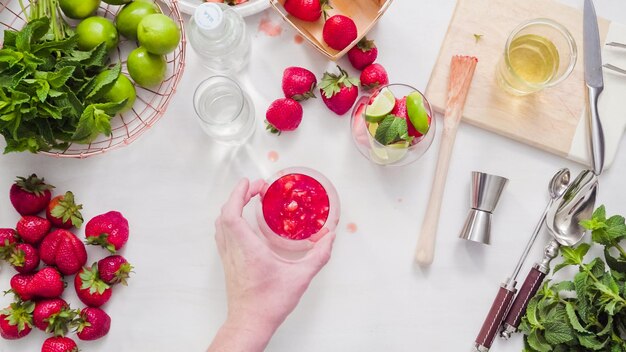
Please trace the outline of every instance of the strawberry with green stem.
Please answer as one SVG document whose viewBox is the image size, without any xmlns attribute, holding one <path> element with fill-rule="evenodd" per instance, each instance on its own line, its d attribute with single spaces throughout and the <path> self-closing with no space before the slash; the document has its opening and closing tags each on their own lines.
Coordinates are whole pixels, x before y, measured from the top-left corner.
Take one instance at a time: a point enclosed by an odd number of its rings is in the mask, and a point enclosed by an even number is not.
<svg viewBox="0 0 626 352">
<path fill-rule="evenodd" d="M 7 260 L 11 256 L 13 249 L 14 245 L 18 242 L 19 238 L 15 230 L 6 228 L 0 228 L 0 260 Z"/>
<path fill-rule="evenodd" d="M 50 201 L 51 197 L 51 190 L 55 187 L 45 183 L 43 178 L 39 179 L 35 173 L 28 177 L 17 177 L 17 179 L 10 189 L 10 200 L 16 211 L 22 215 L 31 215 L 36 214 L 44 210 Z"/>
<path fill-rule="evenodd" d="M 352 65 L 355 69 L 362 70 L 375 62 L 378 56 L 378 49 L 375 44 L 373 40 L 369 40 L 365 37 L 352 48 L 348 52 L 348 58 Z"/>
<path fill-rule="evenodd" d="M 91 268 L 84 267 L 75 277 L 74 284 L 75 290 L 80 300 L 86 305 L 92 307 L 99 307 L 105 304 L 110 298 L 112 294 L 111 286 L 104 282 L 99 275 L 97 263 L 94 263 Z"/>
<path fill-rule="evenodd" d="M 91 219 L 86 225 L 85 232 L 87 240 L 87 244 L 94 245 L 98 245 L 108 250 L 113 254 L 122 248 L 128 240 L 129 236 L 129 225 L 127 219 L 119 212 L 115 211 L 111 211 L 104 214 L 99 215 Z"/>
<path fill-rule="evenodd" d="M 34 302 L 18 300 L 5 309 L 0 311 L 0 336 L 9 340 L 14 340 L 22 338 L 26 336 L 31 332 L 33 324 L 33 313 L 35 306 Z"/>
<path fill-rule="evenodd" d="M 282 132 L 293 131 L 299 127 L 303 117 L 303 109 L 300 103 L 295 100 L 288 98 L 280 98 L 271 103 L 266 112 L 266 130 L 270 131 L 271 133 L 280 135 Z"/>
<path fill-rule="evenodd" d="M 63 229 L 68 229 L 73 226 L 79 228 L 83 222 L 83 218 L 80 210 L 82 210 L 82 205 L 75 203 L 75 198 L 72 192 L 67 191 L 64 195 L 60 195 L 53 198 L 48 205 L 46 212 L 46 216 L 53 226 Z"/>
<path fill-rule="evenodd" d="M 40 262 L 40 258 L 37 250 L 32 245 L 25 243 L 19 243 L 14 246 L 12 253 L 8 259 L 8 261 L 19 273 L 23 274 L 27 274 L 33 271 L 38 267 Z"/>
<path fill-rule="evenodd" d="M 134 267 L 121 255 L 112 255 L 114 256 L 109 256 L 98 261 L 98 270 L 101 280 L 110 285 L 114 285 L 120 283 L 125 286 L 127 285 L 127 280 Z"/>
<path fill-rule="evenodd" d="M 319 87 L 322 95 L 322 99 L 329 109 L 338 115 L 342 115 L 349 111 L 358 97 L 358 87 L 360 83 L 359 79 L 348 76 L 348 73 L 339 66 L 337 66 L 339 73 L 337 74 L 326 72 L 321 81 Z"/>
<path fill-rule="evenodd" d="M 89 341 L 97 340 L 107 335 L 110 329 L 111 319 L 109 315 L 101 309 L 92 307 L 87 307 L 81 311 L 76 323 L 77 327 L 76 330 L 78 338 L 82 340 Z"/>
<path fill-rule="evenodd" d="M 56 298 L 37 301 L 35 307 L 33 314 L 33 323 L 35 327 L 47 333 L 51 333 L 55 336 L 64 336 L 67 334 L 72 323 L 78 314 L 78 310 L 72 310 L 67 302 L 60 298 Z"/>
<path fill-rule="evenodd" d="M 317 80 L 314 74 L 310 71 L 301 67 L 288 67 L 283 71 L 282 88 L 285 97 L 300 102 L 307 100 L 311 98 L 316 98 L 314 92 L 317 85 Z"/>
</svg>

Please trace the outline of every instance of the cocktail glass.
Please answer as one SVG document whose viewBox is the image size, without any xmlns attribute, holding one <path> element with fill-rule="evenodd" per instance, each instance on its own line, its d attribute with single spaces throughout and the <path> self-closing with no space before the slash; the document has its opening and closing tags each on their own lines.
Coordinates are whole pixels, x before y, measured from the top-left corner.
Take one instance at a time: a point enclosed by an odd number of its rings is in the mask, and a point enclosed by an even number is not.
<svg viewBox="0 0 626 352">
<path fill-rule="evenodd" d="M 289 252 L 302 252 L 310 250 L 323 236 L 336 229 L 340 214 L 340 204 L 337 192 L 331 182 L 319 172 L 308 168 L 297 167 L 282 170 L 278 172 L 268 180 L 261 192 L 260 200 L 257 205 L 256 214 L 258 224 L 261 232 L 273 248 Z"/>
<path fill-rule="evenodd" d="M 425 96 L 417 89 L 408 85 L 402 84 L 390 84 L 374 90 L 371 94 L 362 97 L 358 100 L 353 110 L 351 121 L 351 131 L 354 143 L 361 154 L 374 163 L 379 165 L 388 166 L 401 166 L 409 164 L 419 159 L 430 147 L 434 139 L 436 132 L 436 120 L 434 117 L 431 106 Z M 383 145 L 374 138 L 373 133 L 369 128 L 370 124 L 366 121 L 365 114 L 366 108 L 371 102 L 383 89 L 389 89 L 397 99 L 407 96 L 414 92 L 418 92 L 422 97 L 424 106 L 430 119 L 430 127 L 426 134 L 414 139 L 412 143 L 408 146 L 398 145 Z"/>
</svg>

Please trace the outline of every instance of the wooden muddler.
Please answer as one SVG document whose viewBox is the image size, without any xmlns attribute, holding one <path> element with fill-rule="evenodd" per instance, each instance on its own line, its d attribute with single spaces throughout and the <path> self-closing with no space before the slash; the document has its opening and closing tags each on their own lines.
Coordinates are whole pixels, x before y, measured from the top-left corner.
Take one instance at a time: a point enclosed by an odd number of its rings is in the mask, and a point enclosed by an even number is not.
<svg viewBox="0 0 626 352">
<path fill-rule="evenodd" d="M 450 77 L 448 88 L 448 98 L 443 120 L 444 126 L 438 161 L 429 200 L 415 254 L 416 261 L 421 265 L 430 265 L 434 257 L 435 240 L 440 214 L 442 200 L 451 156 L 454 145 L 457 130 L 463 114 L 463 110 L 478 60 L 477 58 L 468 56 L 454 56 L 451 61 Z"/>
</svg>

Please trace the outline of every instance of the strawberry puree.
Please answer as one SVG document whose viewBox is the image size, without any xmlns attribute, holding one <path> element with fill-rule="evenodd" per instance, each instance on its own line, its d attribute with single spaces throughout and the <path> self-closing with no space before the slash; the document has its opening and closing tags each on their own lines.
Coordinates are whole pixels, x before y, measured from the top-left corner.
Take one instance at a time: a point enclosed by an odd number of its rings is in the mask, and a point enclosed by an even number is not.
<svg viewBox="0 0 626 352">
<path fill-rule="evenodd" d="M 349 223 L 347 226 L 347 231 L 350 233 L 356 233 L 358 230 L 358 226 L 354 223 Z"/>
<path fill-rule="evenodd" d="M 279 36 L 282 32 L 282 28 L 280 24 L 276 24 L 270 19 L 269 15 L 265 15 L 260 21 L 258 29 L 258 31 L 263 33 L 271 37 Z"/>
<path fill-rule="evenodd" d="M 265 220 L 272 231 L 283 237 L 295 240 L 307 239 L 322 229 L 328 219 L 330 207 L 329 197 L 323 186 L 316 180 L 309 176 L 301 174 L 288 174 L 275 181 L 267 190 L 262 201 L 263 213 Z"/>
<path fill-rule="evenodd" d="M 304 42 L 304 38 L 300 35 L 296 34 L 294 37 L 294 42 L 297 44 L 302 44 Z"/>
</svg>

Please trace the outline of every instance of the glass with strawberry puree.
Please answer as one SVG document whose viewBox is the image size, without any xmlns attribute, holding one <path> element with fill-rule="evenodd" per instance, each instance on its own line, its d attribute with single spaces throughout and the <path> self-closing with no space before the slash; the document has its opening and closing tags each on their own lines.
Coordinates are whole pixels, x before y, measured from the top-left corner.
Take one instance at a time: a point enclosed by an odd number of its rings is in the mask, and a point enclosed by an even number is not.
<svg viewBox="0 0 626 352">
<path fill-rule="evenodd" d="M 316 242 L 329 232 L 334 230 L 338 224 L 340 212 L 339 197 L 334 187 L 328 179 L 318 172 L 307 168 L 299 167 L 282 170 L 268 180 L 262 191 L 256 214 L 261 233 L 266 237 L 272 247 L 278 249 L 290 252 L 303 252 L 312 248 Z"/>
<path fill-rule="evenodd" d="M 353 110 L 351 121 L 351 131 L 354 143 L 360 153 L 375 164 L 386 166 L 402 166 L 414 162 L 427 152 L 431 145 L 436 134 L 436 121 L 430 104 L 424 95 L 414 87 L 403 84 L 390 84 L 374 90 L 368 95 L 362 96 L 357 102 Z M 392 115 L 402 118 L 406 121 L 406 127 L 409 137 L 405 139 L 399 138 L 387 144 L 381 143 L 376 137 L 377 129 L 382 125 L 385 118 Z M 407 99 L 410 95 L 419 104 L 419 114 L 423 120 L 427 120 L 423 133 L 417 131 L 409 115 L 411 109 L 407 107 Z M 379 95 L 387 95 L 393 103 L 385 104 L 375 104 L 374 102 Z M 373 116 L 367 116 L 370 108 L 375 105 L 382 105 Z"/>
</svg>

